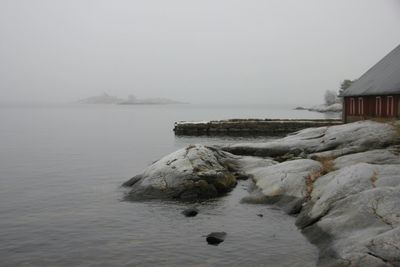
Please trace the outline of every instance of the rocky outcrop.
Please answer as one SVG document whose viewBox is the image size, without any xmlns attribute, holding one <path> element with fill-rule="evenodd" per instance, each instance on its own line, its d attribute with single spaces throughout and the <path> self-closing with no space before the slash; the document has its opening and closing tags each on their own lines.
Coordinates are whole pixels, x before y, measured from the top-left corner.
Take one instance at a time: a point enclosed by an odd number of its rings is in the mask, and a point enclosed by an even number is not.
<svg viewBox="0 0 400 267">
<path fill-rule="evenodd" d="M 238 154 L 271 156 L 279 160 L 286 159 L 290 161 L 270 165 L 266 164 L 266 158 L 259 161 L 265 163 L 261 166 L 255 163 L 258 157 L 253 157 L 246 172 L 252 176 L 258 189 L 253 195 L 244 200 L 265 203 L 274 203 L 290 214 L 297 213 L 296 224 L 312 242 L 320 248 L 319 266 L 400 266 L 400 147 L 395 145 L 399 142 L 398 133 L 392 125 L 373 122 L 360 122 L 346 125 L 308 129 L 282 139 L 262 144 L 238 144 L 223 149 Z"/>
<path fill-rule="evenodd" d="M 388 124 L 369 121 L 361 121 L 356 123 L 327 127 L 311 128 L 305 129 L 281 139 L 264 143 L 237 144 L 221 148 L 224 150 L 234 154 L 270 157 L 282 156 L 289 153 L 293 156 L 302 156 L 312 154 L 311 156 L 333 156 L 335 157 L 352 153 L 361 152 L 376 148 L 386 147 L 391 144 L 398 142 L 398 134 L 395 128 Z"/>
<path fill-rule="evenodd" d="M 326 262 L 334 263 L 341 262 L 347 266 L 400 266 L 400 240 L 389 234 L 398 231 L 400 226 L 400 196 L 399 192 L 400 178 L 400 165 L 374 165 L 363 163 L 359 163 L 320 177 L 315 183 L 311 198 L 297 218 L 297 224 L 307 234 L 313 236 L 312 241 L 318 245 L 324 244 L 320 257 Z M 330 236 L 330 242 L 326 244 L 327 240 L 320 238 L 323 234 Z M 378 247 L 378 243 L 385 244 L 386 248 Z M 386 252 L 390 247 L 390 251 Z"/>
<path fill-rule="evenodd" d="M 367 121 L 363 121 L 345 125 L 305 129 L 287 137 L 269 142 L 257 144 L 237 144 L 221 148 L 217 148 L 198 145 L 179 150 L 165 157 L 148 167 L 144 172 L 125 183 L 130 189 L 127 196 L 134 199 L 155 198 L 195 199 L 214 197 L 229 191 L 236 183 L 236 179 L 251 177 L 255 185 L 255 189 L 250 196 L 242 200 L 246 202 L 275 204 L 290 214 L 297 214 L 296 224 L 310 240 L 320 248 L 319 266 L 400 266 L 400 159 L 399 132 L 394 125 Z"/>
<path fill-rule="evenodd" d="M 129 188 L 127 198 L 135 200 L 157 198 L 170 198 L 186 200 L 215 197 L 231 190 L 236 184 L 236 177 L 241 175 L 236 172 L 235 161 L 235 156 L 217 149 L 200 145 L 193 145 L 177 151 L 163 158 L 149 166 L 143 173 L 136 176 L 122 185 Z"/>
</svg>

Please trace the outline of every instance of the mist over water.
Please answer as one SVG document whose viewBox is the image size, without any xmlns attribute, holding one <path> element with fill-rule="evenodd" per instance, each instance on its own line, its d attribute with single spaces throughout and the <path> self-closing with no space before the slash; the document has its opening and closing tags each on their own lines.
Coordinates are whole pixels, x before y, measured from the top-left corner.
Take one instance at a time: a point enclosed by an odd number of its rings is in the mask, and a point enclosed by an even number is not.
<svg viewBox="0 0 400 267">
<path fill-rule="evenodd" d="M 333 1 L 307 0 L 261 1 L 221 0 L 217 1 L 157 0 L 66 0 L 62 1 L 40 0 L 1 0 L 0 5 L 0 101 L 23 102 L 38 102 L 43 101 L 66 102 L 100 94 L 104 92 L 121 97 L 133 94 L 140 98 L 153 97 L 165 97 L 192 103 L 254 103 L 312 105 L 318 104 L 322 101 L 325 90 L 337 91 L 343 79 L 355 79 L 399 44 L 400 4 L 398 0 L 339 0 Z"/>
<path fill-rule="evenodd" d="M 271 108 L 259 106 L 201 106 L 183 105 L 161 106 L 123 106 L 68 105 L 64 106 L 1 106 L 0 111 L 1 130 L 0 135 L 0 234 L 2 238 L 0 245 L 0 256 L 2 265 L 63 266 L 79 265 L 114 266 L 129 265 L 152 266 L 156 265 L 171 266 L 184 265 L 219 266 L 223 265 L 314 266 L 317 252 L 306 240 L 294 226 L 294 219 L 271 207 L 263 205 L 239 204 L 240 199 L 247 194 L 246 184 L 240 184 L 227 196 L 199 204 L 200 214 L 190 220 L 179 214 L 187 205 L 182 203 L 154 201 L 146 202 L 130 202 L 122 201 L 124 190 L 119 186 L 126 180 L 142 171 L 148 164 L 175 150 L 192 143 L 218 144 L 223 143 L 266 141 L 268 136 L 260 139 L 246 138 L 220 138 L 194 137 L 178 138 L 172 133 L 173 121 L 241 117 L 264 117 L 309 118 L 324 117 L 320 114 L 303 111 L 295 111 L 285 108 Z M 227 231 L 227 240 L 217 247 L 207 245 L 203 236 L 213 231 Z M 263 218 L 257 217 L 258 212 L 264 214 Z"/>
<path fill-rule="evenodd" d="M 400 4 L 399 0 L 340 0 L 332 1 L 310 0 L 305 1 L 291 0 L 221 0 L 217 1 L 159 0 L 0 0 L 0 266 L 296 266 L 316 266 L 317 251 L 294 226 L 294 219 L 271 206 L 242 204 L 239 200 L 247 194 L 248 181 L 239 183 L 235 189 L 224 197 L 198 203 L 199 215 L 189 219 L 179 214 L 188 204 L 162 201 L 133 202 L 123 201 L 124 191 L 121 184 L 161 157 L 190 144 L 227 144 L 241 142 L 265 142 L 273 137 L 176 137 L 172 130 L 175 121 L 198 121 L 242 118 L 297 119 L 339 118 L 338 114 L 324 114 L 292 109 L 297 106 L 313 106 L 323 103 L 325 90 L 331 90 L 334 97 L 344 79 L 354 80 L 399 44 Z M 112 103 L 124 103 L 129 105 L 89 105 L 69 104 L 95 96 L 111 98 Z M 217 247 L 207 245 L 204 236 L 213 231 L 227 231 L 227 240 Z M 182 105 L 130 105 L 149 103 L 166 98 L 178 102 L 193 103 Z"/>
</svg>

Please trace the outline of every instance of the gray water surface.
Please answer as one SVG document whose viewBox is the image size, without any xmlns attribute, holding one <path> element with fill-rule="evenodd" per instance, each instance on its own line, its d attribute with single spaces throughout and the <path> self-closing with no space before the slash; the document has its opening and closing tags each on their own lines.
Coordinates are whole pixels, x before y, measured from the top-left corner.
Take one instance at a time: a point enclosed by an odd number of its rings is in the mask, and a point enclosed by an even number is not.
<svg viewBox="0 0 400 267">
<path fill-rule="evenodd" d="M 120 185 L 135 174 L 139 173 L 150 163 L 175 150 L 191 143 L 233 143 L 239 140 L 230 138 L 176 138 L 172 133 L 173 121 L 252 117 L 259 118 L 321 118 L 322 115 L 303 111 L 293 111 L 287 108 L 216 106 L 179 105 L 175 106 L 105 106 L 66 105 L 62 106 L 0 106 L 0 266 L 233 266 L 315 266 L 317 251 L 295 227 L 293 218 L 270 206 L 238 203 L 242 197 L 247 194 L 245 181 L 241 183 L 228 196 L 197 204 L 201 214 L 193 218 L 185 218 L 179 213 L 189 204 L 161 201 L 139 202 L 122 201 L 124 191 Z M 214 231 L 224 231 L 228 233 L 226 241 L 218 246 L 207 245 L 204 235 Z M 258 139 L 244 138 L 246 142 L 262 141 L 269 138 Z"/>
</svg>

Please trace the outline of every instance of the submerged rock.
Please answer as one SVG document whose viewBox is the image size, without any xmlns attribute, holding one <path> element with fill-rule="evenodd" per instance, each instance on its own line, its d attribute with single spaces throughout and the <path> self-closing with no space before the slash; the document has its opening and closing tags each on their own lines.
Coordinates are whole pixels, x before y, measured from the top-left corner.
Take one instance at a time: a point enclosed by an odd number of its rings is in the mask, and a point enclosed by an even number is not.
<svg viewBox="0 0 400 267">
<path fill-rule="evenodd" d="M 186 216 L 187 217 L 193 217 L 197 215 L 199 211 L 197 208 L 187 208 L 189 209 L 185 209 L 183 212 L 182 210 L 182 214 Z"/>
<path fill-rule="evenodd" d="M 236 175 L 235 156 L 212 147 L 208 147 L 201 145 L 192 145 L 166 156 L 148 167 L 143 173 L 136 176 L 123 184 L 123 186 L 129 187 L 130 191 L 127 194 L 127 198 L 135 200 L 157 198 L 170 198 L 186 200 L 190 200 L 215 197 L 231 190 L 236 184 Z"/>
<path fill-rule="evenodd" d="M 207 234 L 206 240 L 208 244 L 213 245 L 217 245 L 224 241 L 226 237 L 226 232 L 213 232 L 208 235 Z"/>
</svg>

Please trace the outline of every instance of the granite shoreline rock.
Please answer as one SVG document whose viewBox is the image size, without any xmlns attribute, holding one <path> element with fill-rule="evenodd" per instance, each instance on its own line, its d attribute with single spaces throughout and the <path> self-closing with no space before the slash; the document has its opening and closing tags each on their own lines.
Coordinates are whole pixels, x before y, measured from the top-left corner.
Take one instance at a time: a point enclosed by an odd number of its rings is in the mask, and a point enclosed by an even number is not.
<svg viewBox="0 0 400 267">
<path fill-rule="evenodd" d="M 253 162 L 252 166 L 246 169 L 247 174 L 252 175 L 258 189 L 246 201 L 257 199 L 262 203 L 274 203 L 290 214 L 297 214 L 296 224 L 313 244 L 317 245 L 320 250 L 318 266 L 400 266 L 400 157 L 399 134 L 393 125 L 366 121 L 339 126 L 304 130 L 280 140 L 262 144 L 237 144 L 223 149 L 239 155 L 243 154 L 272 156 L 280 160 L 284 155 L 288 161 L 268 166 L 258 166 Z"/>
<path fill-rule="evenodd" d="M 208 198 L 222 195 L 232 189 L 239 177 L 249 177 L 255 182 L 255 189 L 249 196 L 244 198 L 243 202 L 275 204 L 289 214 L 296 215 L 296 224 L 312 243 L 318 246 L 320 250 L 318 266 L 400 266 L 400 142 L 398 129 L 393 124 L 364 121 L 343 125 L 305 129 L 281 139 L 259 144 L 239 144 L 223 147 L 214 147 L 195 145 L 177 151 L 152 164 L 144 172 L 124 184 L 131 188 L 127 196 L 132 199 L 161 198 L 173 198 L 182 200 Z"/>
<path fill-rule="evenodd" d="M 192 145 L 164 157 L 151 165 L 141 174 L 137 175 L 122 185 L 130 189 L 125 198 L 133 200 L 154 199 L 170 199 L 191 200 L 211 198 L 221 195 L 231 190 L 237 183 L 236 177 L 240 176 L 235 167 L 235 156 L 211 147 L 207 147 L 202 145 Z"/>
</svg>

